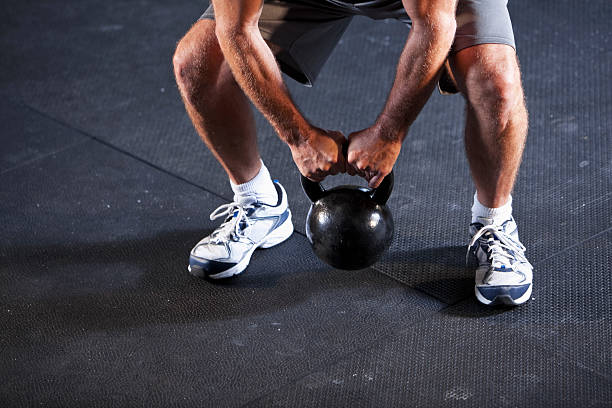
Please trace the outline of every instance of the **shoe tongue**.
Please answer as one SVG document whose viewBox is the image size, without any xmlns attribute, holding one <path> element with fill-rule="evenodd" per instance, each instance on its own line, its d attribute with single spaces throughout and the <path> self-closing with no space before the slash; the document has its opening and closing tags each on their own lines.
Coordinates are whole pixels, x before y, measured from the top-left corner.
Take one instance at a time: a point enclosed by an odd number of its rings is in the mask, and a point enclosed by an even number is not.
<svg viewBox="0 0 612 408">
<path fill-rule="evenodd" d="M 249 206 L 257 202 L 257 201 L 256 197 L 252 196 L 234 195 L 234 201 L 244 207 Z"/>
<path fill-rule="evenodd" d="M 492 218 L 478 216 L 477 218 L 477 222 L 481 223 L 484 226 L 491 225 L 495 224 L 494 219 Z"/>
</svg>

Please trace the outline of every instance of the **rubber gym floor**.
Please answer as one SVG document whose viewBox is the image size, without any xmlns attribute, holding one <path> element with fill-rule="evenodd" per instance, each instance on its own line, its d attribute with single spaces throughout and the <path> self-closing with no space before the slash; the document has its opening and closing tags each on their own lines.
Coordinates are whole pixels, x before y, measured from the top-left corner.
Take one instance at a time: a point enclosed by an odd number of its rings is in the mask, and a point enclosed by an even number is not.
<svg viewBox="0 0 612 408">
<path fill-rule="evenodd" d="M 396 184 L 389 203 L 397 225 L 391 250 L 372 268 L 351 272 L 331 269 L 314 256 L 303 231 L 308 205 L 289 151 L 261 116 L 257 116 L 261 153 L 273 176 L 286 186 L 297 232 L 280 246 L 256 252 L 246 273 L 225 283 L 193 278 L 186 270 L 190 248 L 218 224 L 209 220 L 209 212 L 232 199 L 227 178 L 196 134 L 186 114 L 173 78 L 171 58 L 177 41 L 207 6 L 206 1 L 83 1 L 27 1 L 4 3 L 0 13 L 0 120 L 0 406 L 38 406 L 383 407 L 612 407 L 612 338 L 610 289 L 612 238 L 612 32 L 612 4 L 607 0 L 584 2 L 552 0 L 510 2 L 530 117 L 529 136 L 514 195 L 514 213 L 535 270 L 533 297 L 526 305 L 514 308 L 488 308 L 477 303 L 473 294 L 473 276 L 463 268 L 473 187 L 463 150 L 463 97 L 434 94 L 410 131 L 395 169 Z M 288 88 L 304 113 L 315 125 L 350 132 L 370 125 L 384 104 L 408 30 L 400 23 L 356 17 L 312 88 L 305 88 L 287 78 Z M 336 176 L 325 185 L 348 181 Z"/>
</svg>

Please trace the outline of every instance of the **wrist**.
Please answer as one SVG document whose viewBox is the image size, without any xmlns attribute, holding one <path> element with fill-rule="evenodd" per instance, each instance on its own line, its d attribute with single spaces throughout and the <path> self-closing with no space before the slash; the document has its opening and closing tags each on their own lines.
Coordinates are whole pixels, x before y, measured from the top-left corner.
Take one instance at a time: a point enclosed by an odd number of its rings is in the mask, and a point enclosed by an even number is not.
<svg viewBox="0 0 612 408">
<path fill-rule="evenodd" d="M 303 118 L 299 118 L 292 123 L 277 129 L 278 134 L 281 138 L 291 149 L 299 147 L 312 138 L 312 126 Z"/>
<path fill-rule="evenodd" d="M 410 126 L 404 122 L 406 121 L 389 115 L 382 112 L 376 120 L 375 125 L 378 129 L 378 134 L 383 141 L 388 142 L 397 142 L 401 143 L 404 139 Z"/>
</svg>

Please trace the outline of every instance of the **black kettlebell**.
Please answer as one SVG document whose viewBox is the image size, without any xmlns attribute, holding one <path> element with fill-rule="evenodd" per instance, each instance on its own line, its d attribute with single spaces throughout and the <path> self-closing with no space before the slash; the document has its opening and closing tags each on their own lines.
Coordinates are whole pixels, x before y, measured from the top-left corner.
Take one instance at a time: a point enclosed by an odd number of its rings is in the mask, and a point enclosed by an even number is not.
<svg viewBox="0 0 612 408">
<path fill-rule="evenodd" d="M 392 191 L 394 182 L 393 171 L 385 178 L 377 189 L 348 185 L 340 186 L 327 190 L 318 183 L 301 176 L 302 187 L 312 203 L 306 219 L 306 233 L 315 254 L 322 260 L 335 268 L 348 270 L 361 269 L 374 264 L 389 247 L 393 238 L 394 225 L 391 212 L 385 205 Z"/>
</svg>

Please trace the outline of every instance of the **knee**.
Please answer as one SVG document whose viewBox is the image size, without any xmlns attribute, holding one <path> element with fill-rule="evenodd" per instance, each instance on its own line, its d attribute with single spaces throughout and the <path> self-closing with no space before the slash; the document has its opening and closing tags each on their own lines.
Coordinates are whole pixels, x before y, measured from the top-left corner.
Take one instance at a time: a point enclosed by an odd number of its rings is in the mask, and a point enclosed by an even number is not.
<svg viewBox="0 0 612 408">
<path fill-rule="evenodd" d="M 467 96 L 469 102 L 475 110 L 482 112 L 488 117 L 503 127 L 516 115 L 521 115 L 524 110 L 523 92 L 521 84 L 519 68 L 517 63 L 515 61 L 507 63 L 496 63 L 492 64 L 486 63 L 478 64 L 473 67 L 467 81 L 466 85 L 468 89 Z"/>
<path fill-rule="evenodd" d="M 178 44 L 172 59 L 175 77 L 178 84 L 180 86 L 190 81 L 191 73 L 193 71 L 193 67 L 196 65 L 194 59 L 193 55 L 187 50 L 182 40 Z"/>
<path fill-rule="evenodd" d="M 215 52 L 214 47 L 204 42 L 195 42 L 186 37 L 180 41 L 173 56 L 173 65 L 175 77 L 180 90 L 184 97 L 189 100 L 202 96 L 202 93 L 207 93 L 211 92 L 218 76 L 220 67 L 223 61 L 221 52 Z"/>
<path fill-rule="evenodd" d="M 187 44 L 184 44 L 182 40 L 178 45 L 173 57 L 173 65 L 175 77 L 178 85 L 181 91 L 188 99 L 196 93 L 207 87 L 213 81 L 210 68 L 205 56 L 199 55 Z"/>
</svg>

